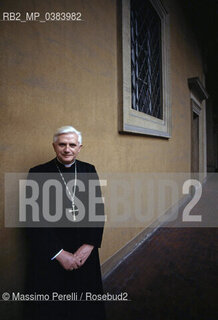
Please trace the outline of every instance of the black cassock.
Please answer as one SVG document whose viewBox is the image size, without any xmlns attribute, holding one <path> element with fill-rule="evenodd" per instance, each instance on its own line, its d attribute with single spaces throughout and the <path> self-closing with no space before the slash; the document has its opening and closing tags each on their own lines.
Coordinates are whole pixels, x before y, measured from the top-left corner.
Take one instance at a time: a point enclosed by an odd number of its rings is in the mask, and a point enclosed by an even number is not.
<svg viewBox="0 0 218 320">
<path fill-rule="evenodd" d="M 66 220 L 62 220 L 63 225 L 55 225 L 54 223 L 48 227 L 45 223 L 33 228 L 26 228 L 26 232 L 30 246 L 30 251 L 28 267 L 27 286 L 28 294 L 46 294 L 52 301 L 45 301 L 28 303 L 27 314 L 31 313 L 31 317 L 40 320 L 46 319 L 59 320 L 79 319 L 84 320 L 101 320 L 105 319 L 104 302 L 94 301 L 96 296 L 103 293 L 98 249 L 101 245 L 103 229 L 103 222 L 94 225 L 88 224 L 88 183 L 90 179 L 98 179 L 96 171 L 93 165 L 77 160 L 76 159 L 77 177 L 78 180 L 83 180 L 86 191 L 82 190 L 81 196 L 78 196 L 79 190 L 76 189 L 76 197 L 80 199 L 85 205 L 85 224 L 80 224 Z M 42 190 L 42 184 L 48 179 L 55 178 L 62 184 L 64 193 L 63 202 L 63 215 L 65 212 L 66 208 L 71 208 L 71 203 L 66 194 L 66 188 L 57 167 L 58 166 L 61 171 L 66 182 L 75 178 L 75 163 L 68 169 L 54 158 L 49 162 L 30 169 L 29 175 L 29 179 L 36 180 L 40 186 L 40 193 Z M 62 249 L 73 253 L 84 244 L 89 244 L 95 246 L 87 260 L 81 268 L 71 271 L 66 271 L 59 263 L 56 259 L 50 260 Z M 103 204 L 96 206 L 97 210 L 100 215 L 104 214 Z M 100 187 L 96 187 L 97 197 L 101 196 L 101 192 Z M 41 194 L 39 195 L 40 209 L 42 205 Z M 51 195 L 51 211 L 54 200 Z M 65 294 L 70 294 L 67 302 Z M 43 220 L 42 215 L 39 219 Z"/>
</svg>

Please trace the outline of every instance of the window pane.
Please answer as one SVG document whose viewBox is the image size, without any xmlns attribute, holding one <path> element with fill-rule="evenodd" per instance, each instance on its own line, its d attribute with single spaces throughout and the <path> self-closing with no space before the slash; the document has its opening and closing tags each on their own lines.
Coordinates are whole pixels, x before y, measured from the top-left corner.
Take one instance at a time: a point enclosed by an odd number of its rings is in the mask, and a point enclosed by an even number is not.
<svg viewBox="0 0 218 320">
<path fill-rule="evenodd" d="M 131 66 L 132 88 L 132 108 L 136 110 L 161 119 L 163 118 L 162 101 L 162 83 L 161 60 L 161 20 L 157 13 L 151 4 L 149 0 L 131 0 Z"/>
</svg>

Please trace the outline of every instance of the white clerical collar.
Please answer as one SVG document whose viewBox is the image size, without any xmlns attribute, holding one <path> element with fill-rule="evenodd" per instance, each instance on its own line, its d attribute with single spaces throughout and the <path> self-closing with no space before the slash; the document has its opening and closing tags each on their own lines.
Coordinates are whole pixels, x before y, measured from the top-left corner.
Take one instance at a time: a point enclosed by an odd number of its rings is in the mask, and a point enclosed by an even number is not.
<svg viewBox="0 0 218 320">
<path fill-rule="evenodd" d="M 69 168 L 75 163 L 75 159 L 72 163 L 68 164 L 66 164 L 62 163 L 57 157 L 58 162 L 59 162 L 67 168 Z"/>
</svg>

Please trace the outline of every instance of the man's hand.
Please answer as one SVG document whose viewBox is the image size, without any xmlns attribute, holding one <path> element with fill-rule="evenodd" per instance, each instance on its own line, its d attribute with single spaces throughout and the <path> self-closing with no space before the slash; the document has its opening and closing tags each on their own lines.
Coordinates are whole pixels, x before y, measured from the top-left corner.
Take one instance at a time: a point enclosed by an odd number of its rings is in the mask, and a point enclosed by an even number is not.
<svg viewBox="0 0 218 320">
<path fill-rule="evenodd" d="M 56 258 L 57 262 L 58 260 L 59 262 L 64 269 L 70 271 L 74 269 L 77 269 L 81 264 L 76 256 L 69 252 L 64 250 L 62 250 L 62 251 Z"/>
<path fill-rule="evenodd" d="M 84 244 L 74 253 L 74 257 L 75 256 L 77 260 L 81 267 L 83 265 L 88 258 L 92 251 L 94 247 L 94 246 L 86 244 Z"/>
</svg>

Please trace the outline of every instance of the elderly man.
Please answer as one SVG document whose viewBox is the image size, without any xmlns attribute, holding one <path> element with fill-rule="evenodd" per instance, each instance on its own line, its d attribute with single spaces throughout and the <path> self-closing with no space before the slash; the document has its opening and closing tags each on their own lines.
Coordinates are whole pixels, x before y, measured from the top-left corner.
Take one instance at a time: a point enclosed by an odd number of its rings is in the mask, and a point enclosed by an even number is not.
<svg viewBox="0 0 218 320">
<path fill-rule="evenodd" d="M 81 199 L 77 200 L 79 197 L 79 179 L 86 180 L 84 184 L 87 189 L 89 179 L 99 179 L 94 166 L 88 163 L 77 160 L 77 157 L 82 147 L 82 138 L 81 133 L 71 126 L 66 126 L 58 129 L 53 138 L 53 146 L 56 156 L 53 160 L 30 169 L 28 178 L 37 181 L 39 185 L 43 183 L 39 176 L 43 176 L 43 182 L 48 178 L 46 175 L 52 174 L 52 178 L 57 179 L 62 186 L 63 190 L 63 196 L 55 202 L 63 200 L 63 212 L 67 212 L 71 219 L 62 225 L 55 224 L 54 226 L 46 224 L 29 228 L 29 238 L 32 244 L 31 249 L 31 277 L 29 281 L 31 284 L 31 291 L 49 296 L 49 301 L 34 302 L 34 312 L 35 318 L 39 320 L 51 318 L 53 320 L 66 320 L 73 319 L 88 320 L 101 320 L 105 319 L 103 303 L 90 301 L 93 294 L 102 294 L 102 285 L 98 249 L 101 245 L 103 229 L 103 223 L 92 225 L 89 221 L 88 190 L 83 190 Z M 77 222 L 82 201 L 85 209 L 85 215 L 83 221 Z M 104 210 L 103 205 L 96 205 L 96 212 L 102 216 Z M 97 196 L 101 197 L 100 187 L 96 186 Z M 70 187 L 69 182 L 73 182 Z"/>
</svg>

